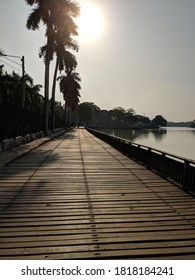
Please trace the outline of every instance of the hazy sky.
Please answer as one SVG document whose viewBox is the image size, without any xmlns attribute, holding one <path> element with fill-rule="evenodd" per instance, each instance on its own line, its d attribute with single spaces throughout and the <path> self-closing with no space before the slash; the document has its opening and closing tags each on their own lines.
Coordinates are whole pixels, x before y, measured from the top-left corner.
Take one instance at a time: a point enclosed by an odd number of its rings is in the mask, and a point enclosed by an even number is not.
<svg viewBox="0 0 195 280">
<path fill-rule="evenodd" d="M 86 101 L 93 102 L 102 109 L 109 109 L 119 106 L 127 109 L 132 107 L 139 114 L 144 114 L 152 119 L 158 114 L 163 115 L 168 121 L 195 120 L 195 0 L 78 0 L 77 3 L 90 2 L 96 5 L 102 16 L 103 30 L 95 40 L 80 40 L 80 52 L 76 54 L 79 65 L 77 70 L 82 78 L 81 102 Z M 0 0 L 0 49 L 9 54 L 25 56 L 25 62 L 26 72 L 34 78 L 35 84 L 44 84 L 44 63 L 38 56 L 39 47 L 45 43 L 44 28 L 37 31 L 28 31 L 25 26 L 28 15 L 32 8 L 26 4 L 24 0 Z M 57 87 L 57 100 L 61 102 L 62 96 Z M 6 65 L 6 70 L 10 73 L 13 69 Z M 3 58 L 6 63 L 13 64 Z M 54 74 L 51 70 L 51 79 Z"/>
</svg>

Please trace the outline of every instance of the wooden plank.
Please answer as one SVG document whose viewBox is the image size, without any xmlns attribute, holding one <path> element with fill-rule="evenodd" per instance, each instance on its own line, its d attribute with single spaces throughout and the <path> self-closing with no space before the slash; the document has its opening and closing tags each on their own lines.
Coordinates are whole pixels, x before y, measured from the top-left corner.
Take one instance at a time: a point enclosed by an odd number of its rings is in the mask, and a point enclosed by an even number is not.
<svg viewBox="0 0 195 280">
<path fill-rule="evenodd" d="M 141 249 L 111 250 L 106 250 L 104 251 L 92 245 L 79 245 L 77 246 L 61 246 L 52 248 L 44 247 L 37 248 L 36 250 L 31 251 L 31 248 L 26 248 L 12 252 L 11 250 L 6 252 L 4 256 L 0 258 L 1 259 L 11 259 L 15 256 L 18 259 L 78 259 L 86 259 L 90 258 L 93 259 L 102 258 L 100 259 L 106 258 L 110 259 L 115 258 L 120 259 L 118 258 L 135 259 L 141 259 L 145 257 L 154 259 L 157 257 L 161 258 L 164 257 L 171 259 L 175 259 L 175 257 L 180 257 L 181 260 L 183 255 L 194 255 L 195 246 L 190 247 L 168 248 L 161 248 L 159 252 L 159 248 L 145 249 L 146 250 Z"/>
<path fill-rule="evenodd" d="M 80 244 L 85 244 L 89 238 L 91 240 L 97 244 L 133 243 L 142 242 L 162 242 L 169 241 L 173 243 L 176 241 L 193 241 L 195 240 L 194 233 L 192 230 L 186 228 L 185 230 L 176 229 L 165 232 L 159 230 L 157 235 L 154 231 L 146 231 L 144 236 L 144 231 L 137 232 L 113 231 L 108 232 L 104 231 L 88 229 L 89 230 L 77 230 L 77 234 L 72 230 L 49 230 L 45 229 L 45 230 L 36 231 L 33 235 L 28 232 L 27 233 L 17 232 L 10 234 L 9 232 L 4 234 L 4 235 L 1 239 L 0 237 L 1 243 L 0 242 L 1 248 L 8 246 L 4 244 L 10 244 L 11 249 L 14 242 L 16 244 L 20 242 L 21 246 L 26 247 L 25 242 L 27 242 L 30 247 L 34 246 L 30 242 L 37 242 L 48 241 L 48 246 L 52 245 L 51 241 L 55 242 L 59 240 L 58 244 L 62 243 L 67 245 L 70 243 L 74 245 L 79 240 L 81 241 Z"/>
<path fill-rule="evenodd" d="M 1 236 L 0 241 L 1 243 L 5 241 L 4 235 L 5 236 L 14 236 L 18 231 L 18 236 L 20 233 L 20 237 L 22 232 L 28 232 L 32 233 L 32 231 L 33 231 L 35 235 L 41 234 L 41 232 L 47 231 L 55 231 L 62 235 L 65 234 L 75 234 L 79 232 L 79 234 L 84 233 L 88 233 L 90 228 L 92 228 L 92 224 L 90 222 L 89 224 L 81 225 L 59 225 L 37 226 L 33 226 L 33 225 L 28 227 L 24 225 L 19 227 L 15 226 L 16 227 L 5 227 L 1 228 Z M 162 229 L 162 225 L 156 225 L 151 224 L 143 226 L 138 226 L 136 227 L 130 224 L 126 225 L 122 223 L 120 227 L 112 224 L 110 227 L 106 227 L 103 223 L 101 226 L 101 224 L 95 227 L 96 231 L 98 228 L 98 233 L 105 233 L 136 232 L 154 232 L 173 231 L 184 230 L 188 231 L 194 229 L 193 225 L 187 224 L 181 223 L 183 224 L 177 224 L 169 225 L 165 224 Z"/>
</svg>

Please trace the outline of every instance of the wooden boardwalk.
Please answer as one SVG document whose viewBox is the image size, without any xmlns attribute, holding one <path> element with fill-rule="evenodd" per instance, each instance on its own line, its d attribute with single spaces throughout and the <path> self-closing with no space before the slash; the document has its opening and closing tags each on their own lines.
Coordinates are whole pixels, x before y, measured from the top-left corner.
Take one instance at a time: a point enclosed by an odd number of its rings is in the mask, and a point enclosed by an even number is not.
<svg viewBox="0 0 195 280">
<path fill-rule="evenodd" d="M 0 259 L 120 259 L 195 259 L 195 199 L 184 192 L 179 188 L 131 160 L 107 144 L 96 138 L 83 129 L 75 129 L 39 147 L 0 170 Z"/>
</svg>

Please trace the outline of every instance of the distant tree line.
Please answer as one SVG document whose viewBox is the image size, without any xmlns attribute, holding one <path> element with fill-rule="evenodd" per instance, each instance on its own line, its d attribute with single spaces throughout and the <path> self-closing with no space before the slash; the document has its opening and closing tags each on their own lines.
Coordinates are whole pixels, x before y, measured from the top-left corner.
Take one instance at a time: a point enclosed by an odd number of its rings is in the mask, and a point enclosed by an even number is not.
<svg viewBox="0 0 195 280">
<path fill-rule="evenodd" d="M 168 122 L 167 126 L 172 127 L 184 127 L 195 128 L 195 120 L 191 121 L 183 122 Z"/>
<path fill-rule="evenodd" d="M 161 115 L 157 115 L 154 119 L 150 120 L 149 117 L 136 114 L 133 108 L 125 109 L 121 107 L 116 107 L 111 110 L 101 110 L 98 106 L 91 102 L 83 102 L 78 106 L 76 116 L 77 114 L 77 122 L 82 125 L 86 125 L 91 127 L 102 128 L 156 128 L 161 126 L 166 128 L 167 124 L 167 120 Z"/>
</svg>

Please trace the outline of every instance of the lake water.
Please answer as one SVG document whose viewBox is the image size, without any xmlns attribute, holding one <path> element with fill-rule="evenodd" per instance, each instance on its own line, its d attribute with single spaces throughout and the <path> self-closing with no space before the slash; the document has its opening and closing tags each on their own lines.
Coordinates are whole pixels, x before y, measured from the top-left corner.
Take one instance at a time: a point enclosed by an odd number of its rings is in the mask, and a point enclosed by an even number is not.
<svg viewBox="0 0 195 280">
<path fill-rule="evenodd" d="M 118 129 L 109 129 L 103 131 L 113 135 L 129 140 L 133 142 L 154 148 L 165 152 L 183 157 L 190 159 L 195 160 L 195 129 L 189 128 L 178 128 L 168 127 L 163 129 L 155 130 L 140 130 Z"/>
</svg>

